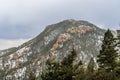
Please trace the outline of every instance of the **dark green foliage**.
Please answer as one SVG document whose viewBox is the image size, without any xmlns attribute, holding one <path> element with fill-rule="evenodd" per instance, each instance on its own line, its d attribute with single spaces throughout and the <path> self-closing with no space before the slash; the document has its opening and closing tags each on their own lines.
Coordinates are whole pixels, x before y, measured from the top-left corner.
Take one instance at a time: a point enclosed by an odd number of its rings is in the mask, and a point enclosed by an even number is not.
<svg viewBox="0 0 120 80">
<path fill-rule="evenodd" d="M 75 61 L 76 53 L 74 49 L 70 52 L 72 53 L 70 54 L 66 57 L 65 57 L 61 63 L 62 65 L 71 66 L 72 66 L 74 59 Z"/>
<path fill-rule="evenodd" d="M 99 53 L 97 61 L 99 66 L 98 72 L 96 69 L 96 73 L 95 71 L 90 77 L 89 75 L 89 79 L 87 80 L 119 80 L 119 76 L 118 78 L 119 73 L 119 69 L 117 63 L 116 65 L 116 60 L 118 57 L 118 50 L 116 49 L 117 45 L 116 39 L 114 37 L 110 30 L 108 29 L 105 34 L 104 37 L 103 43 L 101 47 L 102 49 L 100 51 L 100 55 Z"/>
<path fill-rule="evenodd" d="M 42 80 L 73 80 L 73 78 L 75 75 L 73 67 L 73 61 L 74 61 L 76 56 L 76 52 L 74 50 L 70 53 L 72 54 L 70 54 L 66 57 L 65 57 L 61 63 L 55 62 L 53 62 L 47 61 L 47 69 L 45 73 L 41 73 L 43 74 L 41 76 Z"/>
<path fill-rule="evenodd" d="M 113 71 L 116 66 L 115 64 L 115 60 L 118 55 L 116 48 L 115 50 L 116 46 L 115 40 L 113 36 L 113 35 L 109 29 L 108 29 L 104 36 L 104 38 L 102 46 L 101 45 L 102 49 L 100 50 L 100 54 L 98 56 L 98 60 L 97 61 L 100 68 L 100 69 L 104 69 L 108 71 L 109 72 Z"/>
<path fill-rule="evenodd" d="M 115 69 L 116 75 L 120 80 L 120 60 L 119 60 L 116 62 L 117 65 Z"/>
<path fill-rule="evenodd" d="M 94 71 L 95 64 L 93 59 L 92 57 L 88 65 L 87 70 L 89 74 L 92 74 Z"/>
<path fill-rule="evenodd" d="M 76 53 L 74 49 L 73 49 L 70 54 L 66 57 L 65 57 L 61 63 L 61 67 L 62 65 L 61 70 L 62 71 L 61 74 L 62 80 L 73 80 L 73 76 L 75 76 L 75 74 L 73 66 L 73 62 L 75 59 L 77 54 Z"/>
<path fill-rule="evenodd" d="M 116 70 L 116 75 L 119 79 L 120 77 L 120 66 L 118 67 L 116 67 L 115 72 Z"/>
<path fill-rule="evenodd" d="M 75 78 L 73 79 L 78 80 L 85 80 L 86 76 L 85 69 L 83 66 L 83 65 L 82 61 L 79 61 L 79 63 L 75 65 L 74 64 L 74 68 Z"/>
<path fill-rule="evenodd" d="M 86 80 L 117 80 L 117 77 L 112 74 L 114 73 L 110 72 L 106 72 L 106 70 L 100 70 L 98 71 L 97 71 L 92 74 L 90 75 L 92 76 L 88 76 L 90 77 Z"/>
<path fill-rule="evenodd" d="M 36 78 L 35 73 L 34 73 L 31 71 L 30 70 L 29 76 L 29 80 L 36 80 Z"/>
<path fill-rule="evenodd" d="M 41 73 L 43 74 L 41 76 L 42 80 L 57 80 L 57 79 L 59 76 L 58 71 L 59 73 L 59 70 L 61 67 L 59 63 L 55 62 L 53 62 L 47 61 L 46 63 L 47 69 L 45 73 Z"/>
</svg>

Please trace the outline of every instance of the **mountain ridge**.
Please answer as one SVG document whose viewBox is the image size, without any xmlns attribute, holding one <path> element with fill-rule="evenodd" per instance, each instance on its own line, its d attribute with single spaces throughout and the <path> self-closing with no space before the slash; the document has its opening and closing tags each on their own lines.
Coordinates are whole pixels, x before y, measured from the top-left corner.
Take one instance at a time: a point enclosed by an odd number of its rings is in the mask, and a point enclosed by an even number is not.
<svg viewBox="0 0 120 80">
<path fill-rule="evenodd" d="M 45 62 L 47 59 L 60 61 L 67 55 L 68 55 L 72 48 L 73 48 L 76 50 L 77 54 L 78 55 L 77 60 L 82 60 L 84 63 L 84 65 L 87 65 L 90 59 L 93 57 L 96 62 L 96 57 L 99 53 L 101 42 L 102 41 L 105 30 L 100 28 L 99 28 L 93 24 L 88 22 L 89 21 L 78 20 L 80 21 L 72 20 L 65 20 L 56 24 L 48 25 L 44 31 L 40 34 L 34 38 L 25 43 L 20 46 L 5 51 L 0 53 L 0 63 L 1 63 L 0 67 L 1 67 L 0 71 L 1 71 L 6 75 L 1 75 L 9 79 L 10 79 L 13 77 L 17 80 L 18 77 L 22 77 L 22 80 L 25 76 L 27 80 L 26 74 L 27 76 L 26 72 L 29 69 L 35 69 L 34 72 L 37 73 L 36 76 L 40 75 L 45 66 Z"/>
</svg>

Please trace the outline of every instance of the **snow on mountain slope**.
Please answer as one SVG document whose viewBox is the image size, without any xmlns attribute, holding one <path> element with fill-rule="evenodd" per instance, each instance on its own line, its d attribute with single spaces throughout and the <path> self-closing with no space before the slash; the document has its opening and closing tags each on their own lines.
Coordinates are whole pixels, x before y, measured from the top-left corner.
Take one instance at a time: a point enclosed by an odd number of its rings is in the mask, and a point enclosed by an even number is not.
<svg viewBox="0 0 120 80">
<path fill-rule="evenodd" d="M 70 53 L 70 51 L 74 48 L 76 51 L 78 55 L 77 60 L 82 60 L 84 63 L 84 65 L 87 65 L 89 61 L 92 57 L 96 60 L 96 57 L 99 53 L 101 42 L 102 41 L 105 30 L 101 29 L 90 23 L 86 21 L 66 20 L 61 22 L 47 26 L 47 28 L 39 35 L 33 39 L 25 43 L 20 46 L 15 48 L 11 48 L 6 50 L 2 50 L 0 53 L 0 69 L 1 73 L 0 75 L 2 78 L 6 78 L 8 80 L 18 80 L 20 77 L 20 80 L 27 80 L 28 76 L 28 74 L 27 72 L 32 70 L 33 71 L 36 73 L 36 76 L 40 75 L 42 71 L 45 67 L 45 62 L 47 59 L 61 61 L 66 55 Z"/>
</svg>

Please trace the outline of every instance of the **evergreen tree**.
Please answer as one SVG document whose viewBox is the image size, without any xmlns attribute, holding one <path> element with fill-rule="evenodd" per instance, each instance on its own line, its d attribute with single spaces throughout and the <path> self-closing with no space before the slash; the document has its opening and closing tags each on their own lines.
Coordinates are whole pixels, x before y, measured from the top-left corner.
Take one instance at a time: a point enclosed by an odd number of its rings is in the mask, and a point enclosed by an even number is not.
<svg viewBox="0 0 120 80">
<path fill-rule="evenodd" d="M 120 60 L 118 61 L 117 62 L 117 67 L 115 69 L 116 75 L 120 80 Z"/>
<path fill-rule="evenodd" d="M 61 61 L 63 71 L 63 75 L 61 75 L 65 78 L 62 80 L 73 80 L 73 78 L 75 75 L 73 64 L 74 61 L 77 55 L 75 50 L 74 49 L 70 52 L 72 53 L 70 54 L 66 57 L 64 58 L 62 62 Z"/>
<path fill-rule="evenodd" d="M 95 63 L 94 62 L 93 58 L 91 58 L 87 68 L 88 73 L 91 74 L 94 72 Z"/>
<path fill-rule="evenodd" d="M 42 80 L 73 80 L 74 75 L 75 77 L 73 66 L 73 61 L 74 61 L 76 56 L 76 52 L 74 50 L 70 53 L 72 54 L 70 54 L 66 57 L 65 57 L 61 63 L 55 62 L 53 62 L 47 61 L 47 65 L 46 63 L 47 67 L 46 72 L 43 72 L 41 76 Z"/>
<path fill-rule="evenodd" d="M 75 77 L 74 75 L 75 78 L 73 79 L 78 80 L 85 80 L 86 78 L 85 67 L 84 69 L 82 61 L 79 61 L 79 63 L 74 65 L 73 70 L 74 68 L 74 73 Z"/>
<path fill-rule="evenodd" d="M 29 76 L 29 80 L 36 80 L 36 78 L 35 73 L 34 73 L 31 71 L 30 70 Z"/>
<path fill-rule="evenodd" d="M 116 65 L 115 64 L 115 60 L 118 55 L 116 48 L 116 45 L 114 37 L 111 31 L 108 29 L 104 35 L 104 38 L 103 43 L 101 47 L 102 49 L 100 51 L 100 55 L 99 53 L 97 61 L 100 68 L 100 69 L 104 69 L 109 72 L 113 71 Z"/>
<path fill-rule="evenodd" d="M 49 59 L 46 63 L 47 68 L 45 72 L 43 72 L 41 76 L 42 80 L 58 80 L 59 74 L 61 67 L 59 63 L 57 62 L 50 62 Z"/>
<path fill-rule="evenodd" d="M 71 66 L 72 66 L 73 62 L 75 59 L 77 55 L 76 56 L 76 51 L 73 49 L 70 54 L 66 57 L 65 57 L 61 63 L 62 65 Z"/>
</svg>

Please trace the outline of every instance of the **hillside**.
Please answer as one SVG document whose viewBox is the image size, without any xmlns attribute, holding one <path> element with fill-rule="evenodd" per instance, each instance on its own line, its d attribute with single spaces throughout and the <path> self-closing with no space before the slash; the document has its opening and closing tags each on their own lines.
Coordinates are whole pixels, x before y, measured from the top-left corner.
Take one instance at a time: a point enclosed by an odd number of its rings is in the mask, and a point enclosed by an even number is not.
<svg viewBox="0 0 120 80">
<path fill-rule="evenodd" d="M 101 41 L 103 38 L 103 37 L 105 30 L 102 29 L 93 24 L 86 21 L 80 20 L 81 21 L 71 20 L 64 20 L 64 21 L 54 24 L 47 26 L 45 30 L 36 37 L 29 41 L 25 43 L 18 47 L 8 49 L 0 51 L 0 69 L 1 73 L 0 75 L 5 78 L 5 77 L 9 80 L 17 80 L 19 77 L 23 79 L 24 78 L 28 79 L 27 78 L 27 71 L 34 69 L 33 71 L 37 73 L 37 75 L 41 74 L 42 70 L 44 70 L 45 64 L 45 62 L 47 59 L 60 61 L 74 48 L 76 50 L 77 54 L 78 55 L 77 60 L 81 60 L 83 61 L 85 66 L 86 66 L 91 58 L 94 58 L 94 61 L 96 61 L 96 57 L 99 53 L 101 42 Z"/>
</svg>

